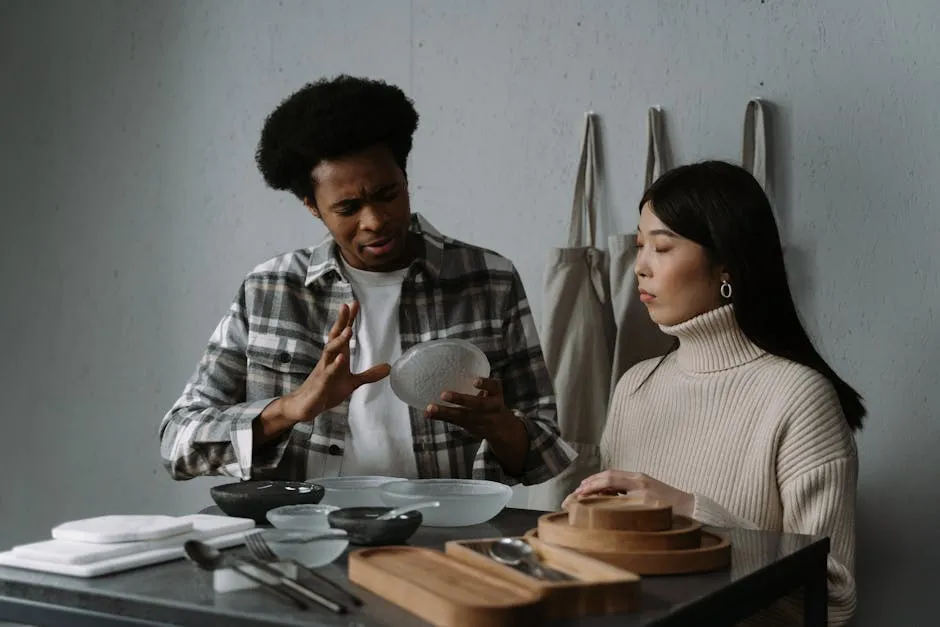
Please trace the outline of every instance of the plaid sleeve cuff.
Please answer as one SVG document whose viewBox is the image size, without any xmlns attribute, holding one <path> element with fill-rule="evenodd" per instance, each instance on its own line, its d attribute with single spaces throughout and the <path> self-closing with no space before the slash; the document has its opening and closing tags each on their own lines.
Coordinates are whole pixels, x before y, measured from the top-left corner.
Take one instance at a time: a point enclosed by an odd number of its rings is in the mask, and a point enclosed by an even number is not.
<svg viewBox="0 0 940 627">
<path fill-rule="evenodd" d="M 522 415 L 517 410 L 515 413 L 522 421 L 529 436 L 530 445 L 525 464 L 525 472 L 520 479 L 524 485 L 532 485 L 544 482 L 558 475 L 572 464 L 577 457 L 577 452 L 558 435 L 554 430 L 546 429 L 542 423 Z"/>
<path fill-rule="evenodd" d="M 559 474 L 576 459 L 578 453 L 552 430 L 547 428 L 541 423 L 526 416 L 520 410 L 513 410 L 513 414 L 522 421 L 529 440 L 529 447 L 524 466 L 524 472 L 519 476 L 512 476 L 505 472 L 486 440 L 483 441 L 474 464 L 474 475 L 481 478 L 510 485 L 521 484 L 528 486 L 544 482 Z"/>
<path fill-rule="evenodd" d="M 233 417 L 230 428 L 230 439 L 236 461 L 225 468 L 227 474 L 238 477 L 244 480 L 250 479 L 254 472 L 272 469 L 278 465 L 284 455 L 289 439 L 289 431 L 278 441 L 256 451 L 253 440 L 253 422 L 274 399 L 265 399 L 257 401 L 243 403 L 226 411 L 231 412 L 237 411 L 238 415 Z"/>
</svg>

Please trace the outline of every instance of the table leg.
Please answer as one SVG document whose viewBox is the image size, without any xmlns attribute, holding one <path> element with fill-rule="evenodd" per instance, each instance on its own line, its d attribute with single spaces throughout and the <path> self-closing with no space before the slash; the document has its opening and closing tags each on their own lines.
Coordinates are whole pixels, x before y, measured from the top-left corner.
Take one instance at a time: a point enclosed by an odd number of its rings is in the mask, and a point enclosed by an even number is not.
<svg viewBox="0 0 940 627">
<path fill-rule="evenodd" d="M 807 573 L 804 585 L 804 627 L 826 627 L 828 623 L 827 604 L 828 600 L 827 591 L 827 560 L 825 557 Z"/>
</svg>

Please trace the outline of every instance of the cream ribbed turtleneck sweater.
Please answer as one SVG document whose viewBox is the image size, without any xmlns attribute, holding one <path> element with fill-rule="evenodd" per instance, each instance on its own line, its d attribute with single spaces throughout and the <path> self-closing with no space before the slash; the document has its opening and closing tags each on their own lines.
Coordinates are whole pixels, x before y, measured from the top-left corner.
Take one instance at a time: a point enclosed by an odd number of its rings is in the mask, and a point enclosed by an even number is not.
<svg viewBox="0 0 940 627">
<path fill-rule="evenodd" d="M 672 327 L 661 327 L 664 332 L 679 338 L 679 349 L 666 357 L 642 386 L 659 359 L 641 362 L 620 379 L 613 396 L 601 447 L 604 467 L 642 473 L 696 496 L 693 517 L 707 525 L 771 530 L 830 536 L 829 581 L 829 624 L 843 625 L 855 611 L 854 559 L 857 458 L 855 443 L 832 384 L 815 370 L 767 353 L 749 341 L 737 325 L 731 304 Z M 761 616 L 761 623 L 794 623 L 802 607 L 789 598 Z"/>
</svg>

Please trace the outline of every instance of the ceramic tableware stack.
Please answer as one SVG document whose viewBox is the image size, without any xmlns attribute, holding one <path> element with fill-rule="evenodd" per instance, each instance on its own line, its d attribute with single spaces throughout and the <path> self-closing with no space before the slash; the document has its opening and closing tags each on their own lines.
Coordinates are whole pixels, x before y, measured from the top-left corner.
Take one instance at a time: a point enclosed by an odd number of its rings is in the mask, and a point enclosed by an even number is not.
<svg viewBox="0 0 940 627">
<path fill-rule="evenodd" d="M 80 577 L 94 577 L 141 566 L 183 558 L 183 544 L 188 540 L 197 539 L 217 548 L 226 548 L 242 544 L 245 531 L 254 527 L 255 523 L 250 519 L 201 514 L 178 517 L 161 515 L 106 515 L 63 523 L 51 529 L 51 539 L 17 546 L 6 552 L 0 554 L 0 565 Z"/>
<path fill-rule="evenodd" d="M 539 519 L 537 529 L 529 531 L 526 537 L 533 542 L 562 547 L 641 575 L 675 574 L 711 571 L 726 567 L 730 564 L 731 548 L 728 538 L 703 528 L 701 524 L 689 518 L 675 515 L 669 505 L 659 502 L 633 498 L 626 496 L 596 496 L 584 498 L 572 504 L 567 511 L 543 515 Z"/>
</svg>

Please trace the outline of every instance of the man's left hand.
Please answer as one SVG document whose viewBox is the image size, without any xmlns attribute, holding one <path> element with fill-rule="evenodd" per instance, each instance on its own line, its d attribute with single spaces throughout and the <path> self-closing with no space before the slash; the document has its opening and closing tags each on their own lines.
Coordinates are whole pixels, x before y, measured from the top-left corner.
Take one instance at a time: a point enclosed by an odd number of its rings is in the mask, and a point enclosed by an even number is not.
<svg viewBox="0 0 940 627">
<path fill-rule="evenodd" d="M 505 406 L 500 380 L 483 378 L 475 380 L 474 386 L 481 391 L 476 396 L 447 391 L 440 396 L 442 400 L 455 406 L 432 404 L 426 408 L 425 414 L 427 418 L 444 421 L 463 428 L 476 437 L 481 439 L 488 438 L 490 434 L 497 432 L 516 416 Z"/>
</svg>

